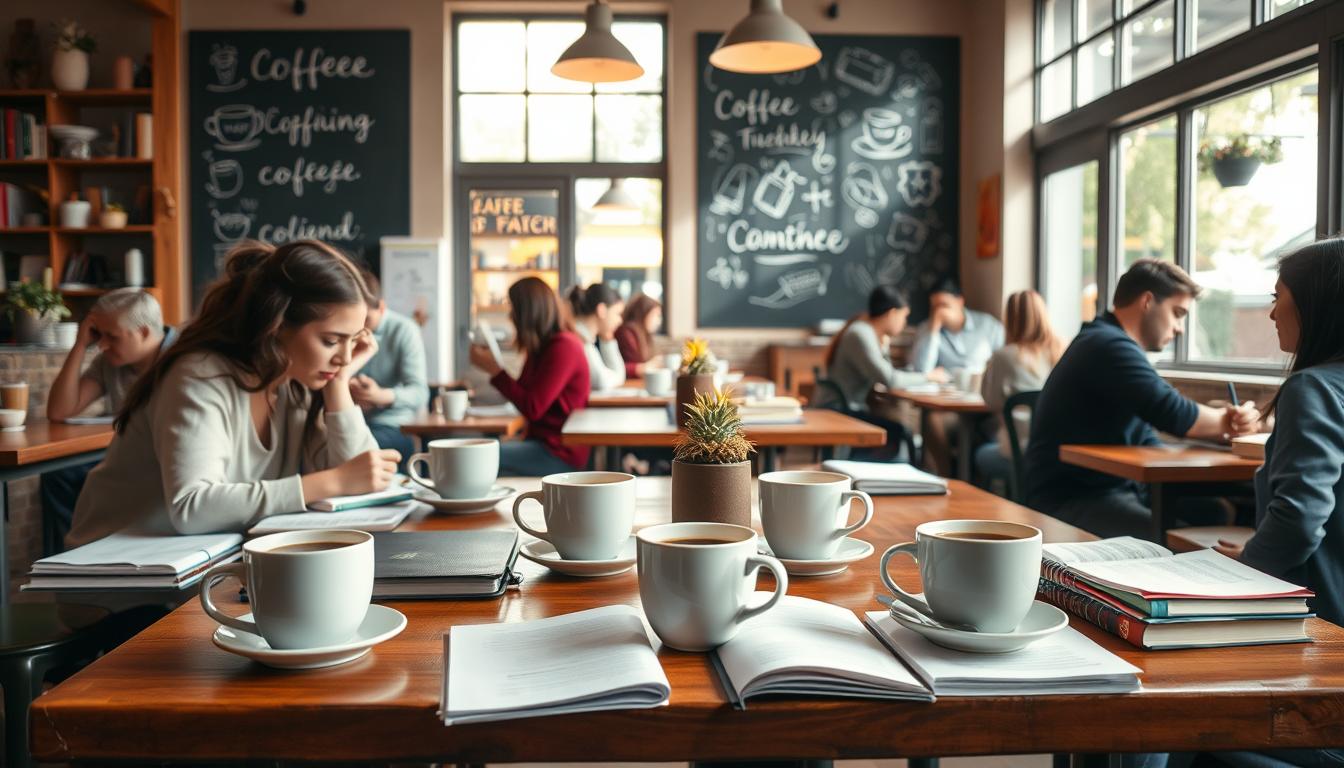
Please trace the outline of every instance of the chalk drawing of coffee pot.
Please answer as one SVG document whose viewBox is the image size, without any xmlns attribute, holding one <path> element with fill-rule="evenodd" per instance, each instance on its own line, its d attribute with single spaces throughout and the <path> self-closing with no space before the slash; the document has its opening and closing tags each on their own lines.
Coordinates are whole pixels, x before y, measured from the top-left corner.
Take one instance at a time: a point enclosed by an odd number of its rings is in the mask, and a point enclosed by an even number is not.
<svg viewBox="0 0 1344 768">
<path fill-rule="evenodd" d="M 211 210 L 214 218 L 213 229 L 214 233 L 219 240 L 231 243 L 244 239 L 249 235 L 252 221 L 249 215 L 237 212 L 221 214 L 218 210 Z"/>
<path fill-rule="evenodd" d="M 726 216 L 734 216 L 741 213 L 745 201 L 747 188 L 759 175 L 753 168 L 746 164 L 739 163 L 730 167 L 717 184 L 709 208 L 715 214 Z"/>
<path fill-rule="evenodd" d="M 788 211 L 795 194 L 795 186 L 806 182 L 807 178 L 793 170 L 787 161 L 780 161 L 773 171 L 762 178 L 753 196 L 753 203 L 758 210 L 774 219 L 782 219 Z"/>
<path fill-rule="evenodd" d="M 227 44 L 222 45 L 216 44 L 212 48 L 209 64 L 213 67 L 218 83 L 206 84 L 206 89 L 217 93 L 234 91 L 247 85 L 247 79 L 237 79 L 238 67 L 238 52 L 235 46 Z"/>
</svg>

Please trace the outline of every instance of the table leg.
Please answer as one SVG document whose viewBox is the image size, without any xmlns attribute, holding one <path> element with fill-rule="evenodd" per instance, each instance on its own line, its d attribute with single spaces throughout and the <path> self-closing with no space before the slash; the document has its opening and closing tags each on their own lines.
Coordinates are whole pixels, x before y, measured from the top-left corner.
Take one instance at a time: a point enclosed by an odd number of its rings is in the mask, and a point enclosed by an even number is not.
<svg viewBox="0 0 1344 768">
<path fill-rule="evenodd" d="M 959 458 L 958 478 L 969 483 L 972 479 L 972 467 L 973 461 L 972 450 L 972 432 L 974 428 L 971 418 L 963 414 L 958 415 L 958 446 Z"/>
<path fill-rule="evenodd" d="M 777 460 L 777 454 L 778 448 L 775 446 L 765 446 L 762 451 L 762 473 L 775 471 Z"/>
<path fill-rule="evenodd" d="M 1152 542 L 1159 544 L 1164 544 L 1165 532 L 1167 525 L 1165 519 L 1165 508 L 1167 503 L 1165 483 L 1150 483 L 1150 508 L 1151 512 L 1150 523 L 1150 535 Z"/>
<path fill-rule="evenodd" d="M 0 482 L 0 510 L 3 514 L 3 519 L 0 519 L 0 607 L 7 607 L 10 603 L 9 588 L 7 528 L 9 517 L 8 492 L 8 481 Z"/>
</svg>

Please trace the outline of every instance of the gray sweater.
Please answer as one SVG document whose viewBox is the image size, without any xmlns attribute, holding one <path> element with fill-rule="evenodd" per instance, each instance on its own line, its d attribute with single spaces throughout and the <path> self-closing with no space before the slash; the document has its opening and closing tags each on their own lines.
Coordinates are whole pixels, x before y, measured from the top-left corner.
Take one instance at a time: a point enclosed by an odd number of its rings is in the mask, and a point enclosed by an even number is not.
<svg viewBox="0 0 1344 768">
<path fill-rule="evenodd" d="M 396 426 L 406 423 L 426 408 L 429 397 L 427 380 L 425 346 L 419 329 L 411 319 L 388 309 L 373 334 L 378 344 L 378 351 L 359 372 L 372 378 L 379 386 L 392 389 L 395 399 L 391 405 L 370 411 L 367 415 L 369 423 Z"/>
<path fill-rule="evenodd" d="M 880 383 L 890 388 L 901 388 L 925 383 L 928 379 L 921 373 L 901 370 L 893 366 L 872 325 L 861 319 L 851 323 L 839 340 L 835 356 L 826 373 L 827 378 L 835 381 L 843 392 L 849 409 L 859 411 L 867 411 L 866 399 L 869 392 L 876 384 Z"/>
<path fill-rule="evenodd" d="M 1277 425 L 1266 446 L 1265 464 L 1255 475 L 1257 526 L 1241 557 L 1244 562 L 1268 573 L 1308 587 L 1318 594 L 1311 605 L 1322 618 L 1337 624 L 1344 623 L 1344 424 L 1344 362 L 1314 366 L 1290 376 L 1281 387 L 1276 407 Z"/>
<path fill-rule="evenodd" d="M 301 444 L 309 399 L 307 391 L 296 399 L 288 386 L 281 386 L 271 427 L 270 449 L 263 447 L 252 424 L 249 395 L 228 377 L 229 363 L 214 354 L 198 353 L 185 356 L 174 364 L 147 404 L 133 415 L 123 431 L 114 438 L 102 463 L 91 471 L 77 502 L 67 547 L 75 547 L 119 531 L 190 534 L 246 530 L 253 522 L 268 515 L 298 511 L 305 507 L 299 473 L 330 468 L 377 447 L 358 407 L 324 415 L 318 422 L 314 439 L 307 445 Z"/>
</svg>

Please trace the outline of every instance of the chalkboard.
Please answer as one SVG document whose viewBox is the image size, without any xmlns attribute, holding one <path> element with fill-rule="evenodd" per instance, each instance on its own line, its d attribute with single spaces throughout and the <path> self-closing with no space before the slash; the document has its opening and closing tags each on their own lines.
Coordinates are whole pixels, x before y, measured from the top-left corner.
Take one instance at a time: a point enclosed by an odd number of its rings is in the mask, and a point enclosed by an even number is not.
<svg viewBox="0 0 1344 768">
<path fill-rule="evenodd" d="M 707 63 L 720 35 L 702 32 L 697 38 L 700 78 L 697 116 L 699 325 L 713 327 L 802 327 L 822 319 L 846 317 L 865 307 L 868 292 L 877 284 L 896 284 L 908 292 L 917 319 L 926 312 L 925 290 L 937 277 L 957 275 L 959 44 L 956 38 L 884 36 L 813 36 L 824 55 L 818 64 L 796 72 L 769 76 L 728 73 Z"/>
<path fill-rule="evenodd" d="M 409 233 L 409 30 L 285 31 L 191 31 L 189 38 L 189 115 L 192 276 L 194 299 L 220 271 L 224 254 L 239 240 L 251 238 L 279 244 L 293 239 L 314 238 L 332 243 L 377 269 L 379 237 Z"/>
</svg>

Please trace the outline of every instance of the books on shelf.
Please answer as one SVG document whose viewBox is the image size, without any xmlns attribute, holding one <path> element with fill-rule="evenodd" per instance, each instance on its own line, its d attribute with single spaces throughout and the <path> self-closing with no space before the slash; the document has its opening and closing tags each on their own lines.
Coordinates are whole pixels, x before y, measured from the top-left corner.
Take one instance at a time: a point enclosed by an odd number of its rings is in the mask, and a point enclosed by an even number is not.
<svg viewBox="0 0 1344 768">
<path fill-rule="evenodd" d="M 800 401 L 796 398 L 785 396 L 776 397 L 745 401 L 738 406 L 739 414 L 744 425 L 797 424 L 804 420 Z"/>
<path fill-rule="evenodd" d="M 101 590 L 179 589 L 193 585 L 211 566 L 240 557 L 243 535 L 235 533 L 188 535 L 156 535 L 117 533 L 63 553 L 38 560 L 33 564 L 25 590 L 60 590 L 64 589 Z"/>
<path fill-rule="evenodd" d="M 26 214 L 33 213 L 46 214 L 47 208 L 40 191 L 35 187 L 8 182 L 0 182 L 0 228 L 11 228 L 23 226 L 23 219 Z"/>
<path fill-rule="evenodd" d="M 8 107 L 0 109 L 0 160 L 16 160 L 45 159 L 47 155 L 47 137 L 46 126 L 35 114 Z"/>
<path fill-rule="evenodd" d="M 1231 449 L 1233 454 L 1246 458 L 1265 460 L 1266 443 L 1271 433 L 1258 433 L 1250 435 L 1235 437 L 1231 439 Z"/>
<path fill-rule="evenodd" d="M 849 609 L 793 595 L 783 597 L 776 607 L 744 623 L 734 638 L 714 651 L 714 658 L 730 697 L 741 708 L 750 697 L 771 694 L 816 695 L 896 700 L 933 701 L 933 694 L 872 635 Z"/>
<path fill-rule="evenodd" d="M 373 595 L 374 599 L 394 599 L 460 597 L 486 597 L 501 594 L 512 577 L 512 571 L 519 549 L 518 530 L 510 528 L 499 530 L 409 532 L 384 532 L 374 534 L 375 562 L 375 580 Z"/>
<path fill-rule="evenodd" d="M 440 715 L 446 725 L 495 721 L 567 713 L 646 708 L 667 705 L 671 686 L 653 649 L 639 608 L 625 605 L 613 605 L 533 621 L 453 626 L 444 639 L 445 660 Z"/>
<path fill-rule="evenodd" d="M 332 512 L 314 511 L 275 515 L 264 518 L 248 531 L 252 536 L 295 530 L 350 529 L 371 532 L 391 531 L 398 527 L 419 504 L 413 500 L 400 503 L 350 508 Z"/>
<path fill-rule="evenodd" d="M 940 495 L 948 493 L 948 483 L 946 479 L 923 471 L 905 463 L 866 462 L 845 460 L 827 460 L 821 464 L 824 470 L 841 473 L 851 477 L 854 489 L 864 491 L 873 495 Z"/>
</svg>

